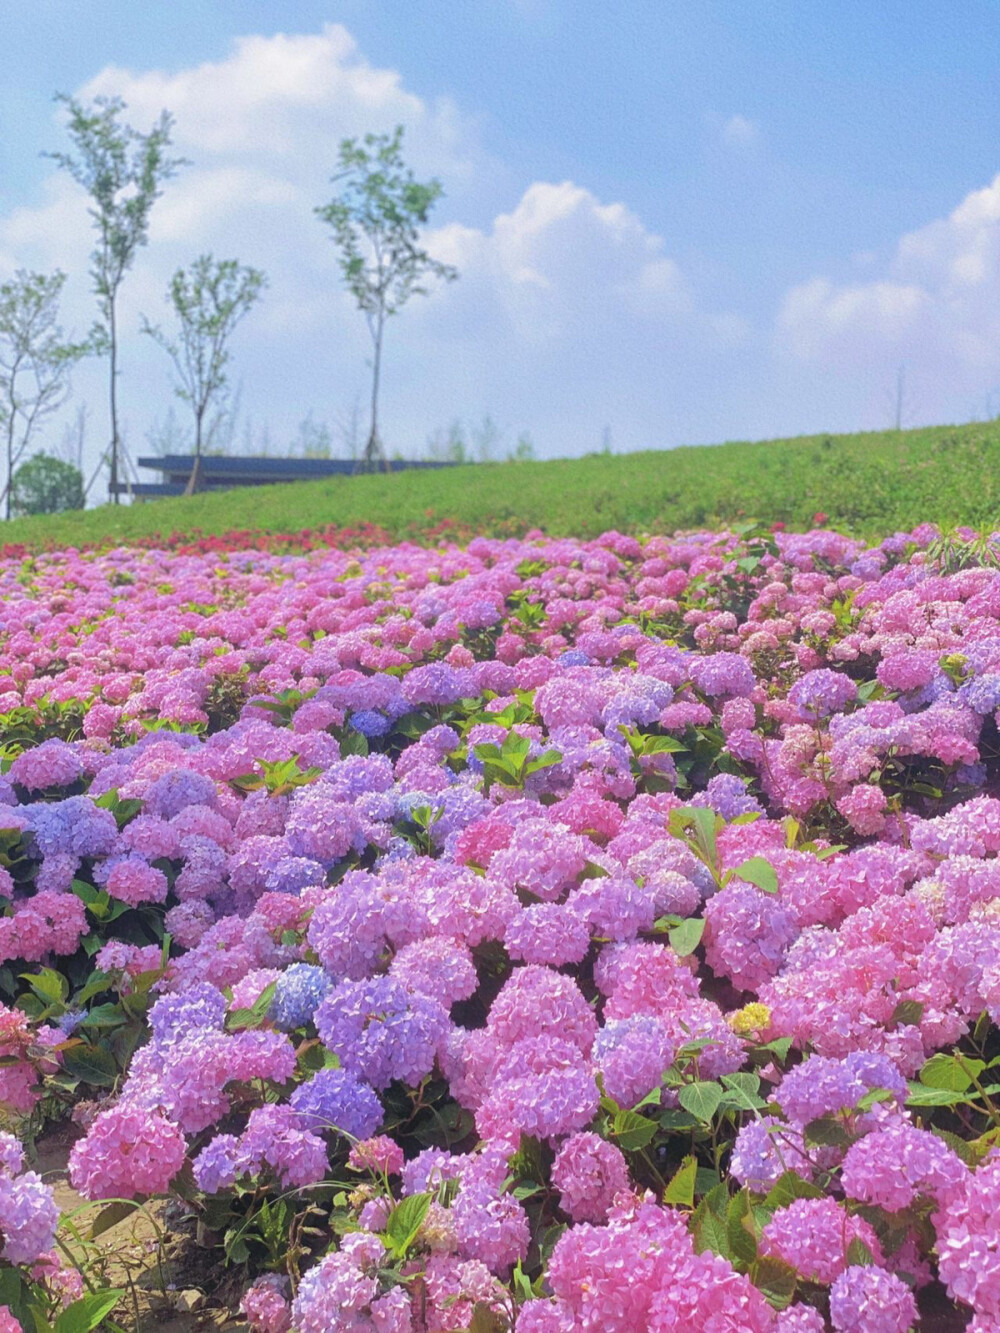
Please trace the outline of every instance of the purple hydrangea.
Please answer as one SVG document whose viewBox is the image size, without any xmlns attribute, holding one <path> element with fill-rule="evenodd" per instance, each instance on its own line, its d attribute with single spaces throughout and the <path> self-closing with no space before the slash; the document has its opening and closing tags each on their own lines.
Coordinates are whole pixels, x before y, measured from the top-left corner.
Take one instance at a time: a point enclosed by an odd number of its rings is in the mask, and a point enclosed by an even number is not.
<svg viewBox="0 0 1000 1333">
<path fill-rule="evenodd" d="M 163 996 L 156 1001 L 149 1013 L 149 1021 L 155 1041 L 166 1042 L 175 1037 L 186 1037 L 195 1029 L 208 1029 L 221 1031 L 224 1025 L 227 1007 L 226 999 L 216 987 L 207 982 L 199 982 L 179 994 Z"/>
<path fill-rule="evenodd" d="M 763 806 L 748 792 L 745 781 L 734 774 L 720 773 L 710 779 L 704 791 L 690 798 L 687 804 L 707 807 L 713 809 L 726 821 L 731 821 L 740 816 L 751 813 L 763 814 Z"/>
<path fill-rule="evenodd" d="M 448 1013 L 439 1002 L 421 994 L 412 994 L 399 982 L 387 975 L 366 980 L 341 982 L 320 1005 L 315 1015 L 317 1030 L 323 1043 L 338 1056 L 344 1067 L 351 1070 L 379 1091 L 396 1079 L 413 1087 L 433 1069 L 438 1045 L 442 1042 L 449 1028 Z"/>
<path fill-rule="evenodd" d="M 853 1266 L 845 1270 L 834 1282 L 830 1294 L 830 1317 L 836 1333 L 906 1333 L 917 1323 L 917 1306 L 912 1292 L 902 1279 L 878 1266 Z"/>
<path fill-rule="evenodd" d="M 315 1132 L 334 1129 L 355 1139 L 361 1140 L 370 1137 L 381 1125 L 384 1113 L 380 1100 L 373 1090 L 347 1068 L 325 1068 L 320 1070 L 307 1082 L 300 1085 L 292 1094 L 290 1103 L 303 1119 L 304 1125 Z"/>
<path fill-rule="evenodd" d="M 851 678 L 843 673 L 824 668 L 820 668 L 806 673 L 789 689 L 788 700 L 796 709 L 802 721 L 811 721 L 840 712 L 857 697 L 857 685 Z"/>
</svg>

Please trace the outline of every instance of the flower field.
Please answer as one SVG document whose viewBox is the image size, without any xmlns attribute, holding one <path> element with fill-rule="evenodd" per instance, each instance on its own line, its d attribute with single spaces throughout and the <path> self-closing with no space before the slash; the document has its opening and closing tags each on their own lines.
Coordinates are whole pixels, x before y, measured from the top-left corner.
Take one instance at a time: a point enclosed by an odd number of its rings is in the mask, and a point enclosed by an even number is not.
<svg viewBox="0 0 1000 1333">
<path fill-rule="evenodd" d="M 258 1333 L 767 1333 L 1000 1330 L 1000 567 L 991 542 L 926 526 L 871 545 L 824 530 L 793 534 L 756 527 L 664 537 L 476 538 L 465 545 L 355 547 L 215 540 L 158 550 L 7 552 L 0 574 L 0 1333 L 130 1328 L 128 1310 L 90 1265 L 91 1241 L 133 1209 L 159 1198 Z M 76 1126 L 69 1180 L 92 1205 L 61 1221 L 49 1183 L 31 1167 L 34 1142 L 53 1119 Z"/>
</svg>

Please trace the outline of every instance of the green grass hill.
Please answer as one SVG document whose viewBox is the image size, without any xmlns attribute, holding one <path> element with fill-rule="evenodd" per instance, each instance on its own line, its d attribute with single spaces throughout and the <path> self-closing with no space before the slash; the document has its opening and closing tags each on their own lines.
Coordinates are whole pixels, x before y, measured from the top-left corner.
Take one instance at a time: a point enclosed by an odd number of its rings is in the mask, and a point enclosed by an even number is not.
<svg viewBox="0 0 1000 1333">
<path fill-rule="evenodd" d="M 14 521 L 5 526 L 2 539 L 34 548 L 49 545 L 121 543 L 177 532 L 211 534 L 247 528 L 290 533 L 331 523 L 345 528 L 368 522 L 385 529 L 396 539 L 416 536 L 445 519 L 485 535 L 520 533 L 536 526 L 553 535 L 591 536 L 609 528 L 637 532 L 664 532 L 754 518 L 769 523 L 783 521 L 789 529 L 808 528 L 818 512 L 828 525 L 859 536 L 876 537 L 926 521 L 982 527 L 1000 527 L 1000 422 L 962 426 L 740 443 L 563 460 L 463 466 L 448 470 L 360 476 L 239 490 Z"/>
</svg>

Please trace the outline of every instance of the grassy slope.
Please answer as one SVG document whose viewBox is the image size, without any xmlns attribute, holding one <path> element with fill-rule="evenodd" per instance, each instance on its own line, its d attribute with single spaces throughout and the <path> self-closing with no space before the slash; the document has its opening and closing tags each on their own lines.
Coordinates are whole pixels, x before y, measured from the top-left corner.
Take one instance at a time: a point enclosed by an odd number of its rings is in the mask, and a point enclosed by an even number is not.
<svg viewBox="0 0 1000 1333">
<path fill-rule="evenodd" d="M 214 533 L 250 527 L 287 533 L 332 522 L 344 526 L 370 521 L 401 537 L 446 517 L 488 534 L 499 524 L 588 537 L 603 530 L 668 531 L 748 517 L 803 529 L 820 510 L 832 527 L 873 538 L 926 521 L 1000 527 L 1000 423 L 842 436 L 816 436 L 794 439 L 532 463 L 470 466 L 442 472 L 417 472 L 348 478 L 195 496 L 45 518 L 15 520 L 3 528 L 2 539 L 31 545 L 112 542 L 176 531 Z"/>
</svg>

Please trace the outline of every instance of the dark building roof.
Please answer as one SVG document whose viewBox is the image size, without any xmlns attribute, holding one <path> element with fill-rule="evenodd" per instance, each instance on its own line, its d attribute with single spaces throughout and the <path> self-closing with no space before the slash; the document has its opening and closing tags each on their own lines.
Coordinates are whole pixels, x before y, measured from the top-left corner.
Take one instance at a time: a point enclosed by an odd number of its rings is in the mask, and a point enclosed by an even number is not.
<svg viewBox="0 0 1000 1333">
<path fill-rule="evenodd" d="M 197 490 L 284 483 L 333 476 L 351 476 L 359 469 L 354 460 L 334 459 L 310 459 L 240 456 L 208 456 L 200 460 Z M 163 481 L 156 483 L 118 484 L 116 489 L 122 494 L 130 493 L 137 497 L 179 495 L 185 492 L 195 462 L 194 455 L 167 455 L 160 457 L 144 457 L 137 459 L 139 466 L 162 473 Z M 454 466 L 450 462 L 389 460 L 385 469 L 393 472 L 412 469 L 430 469 Z"/>
</svg>

